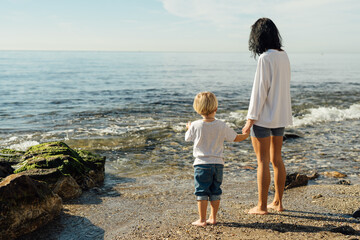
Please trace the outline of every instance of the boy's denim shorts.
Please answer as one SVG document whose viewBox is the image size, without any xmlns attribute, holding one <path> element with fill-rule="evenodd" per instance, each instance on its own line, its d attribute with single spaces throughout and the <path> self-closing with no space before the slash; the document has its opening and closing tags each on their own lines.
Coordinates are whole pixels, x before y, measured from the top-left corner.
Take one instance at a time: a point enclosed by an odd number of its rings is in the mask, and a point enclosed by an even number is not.
<svg viewBox="0 0 360 240">
<path fill-rule="evenodd" d="M 284 134 L 285 129 L 284 127 L 276 128 L 268 128 L 262 127 L 255 125 L 253 125 L 250 132 L 251 137 L 262 138 L 273 136 L 283 136 Z"/>
<path fill-rule="evenodd" d="M 220 187 L 222 183 L 223 177 L 223 164 L 202 164 L 200 165 L 195 165 L 194 168 L 195 191 L 196 199 L 199 200 L 207 200 L 211 201 L 220 200 L 220 195 L 223 193 Z"/>
</svg>

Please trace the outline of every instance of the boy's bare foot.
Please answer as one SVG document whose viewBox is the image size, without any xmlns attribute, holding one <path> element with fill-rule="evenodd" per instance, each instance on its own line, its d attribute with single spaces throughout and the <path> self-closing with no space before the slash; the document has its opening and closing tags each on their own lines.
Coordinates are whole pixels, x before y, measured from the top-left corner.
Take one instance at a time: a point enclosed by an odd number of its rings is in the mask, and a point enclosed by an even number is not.
<svg viewBox="0 0 360 240">
<path fill-rule="evenodd" d="M 208 224 L 213 225 L 217 224 L 216 220 L 210 219 L 210 218 L 205 222 Z"/>
<path fill-rule="evenodd" d="M 257 206 L 253 208 L 252 208 L 246 212 L 249 214 L 264 215 L 268 214 L 268 212 L 264 210 L 262 210 Z"/>
<path fill-rule="evenodd" d="M 202 226 L 203 227 L 207 225 L 207 222 L 201 222 L 200 219 L 192 223 L 192 225 L 197 226 Z"/>
<path fill-rule="evenodd" d="M 268 205 L 267 206 L 268 209 L 273 209 L 273 210 L 281 212 L 285 210 L 284 209 L 282 205 L 283 204 L 277 204 L 273 202 L 274 203 L 272 203 Z"/>
</svg>

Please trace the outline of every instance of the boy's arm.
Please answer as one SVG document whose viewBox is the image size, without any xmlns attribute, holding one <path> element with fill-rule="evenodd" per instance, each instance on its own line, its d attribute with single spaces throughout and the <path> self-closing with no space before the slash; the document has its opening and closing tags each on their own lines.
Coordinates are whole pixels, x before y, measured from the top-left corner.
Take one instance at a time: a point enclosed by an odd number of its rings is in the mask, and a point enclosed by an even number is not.
<svg viewBox="0 0 360 240">
<path fill-rule="evenodd" d="M 240 142 L 248 138 L 249 134 L 250 133 L 245 133 L 247 134 L 238 134 L 234 140 L 234 142 Z"/>
<path fill-rule="evenodd" d="M 186 129 L 188 130 L 189 129 L 191 125 L 191 121 L 188 121 L 186 125 Z"/>
<path fill-rule="evenodd" d="M 186 125 L 187 130 L 185 134 L 185 141 L 192 141 L 195 139 L 193 139 L 194 137 L 192 133 L 191 124 L 190 120 Z"/>
</svg>

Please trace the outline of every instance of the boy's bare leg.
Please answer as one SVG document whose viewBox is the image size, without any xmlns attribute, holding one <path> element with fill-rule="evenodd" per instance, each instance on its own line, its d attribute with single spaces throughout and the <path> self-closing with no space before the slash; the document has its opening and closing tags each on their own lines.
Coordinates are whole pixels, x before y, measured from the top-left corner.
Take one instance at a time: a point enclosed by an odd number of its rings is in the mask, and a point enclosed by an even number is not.
<svg viewBox="0 0 360 240">
<path fill-rule="evenodd" d="M 257 157 L 258 166 L 257 171 L 258 195 L 258 202 L 257 206 L 253 208 L 248 211 L 249 214 L 257 214 L 262 215 L 267 214 L 267 204 L 268 192 L 270 184 L 270 170 L 269 166 L 270 160 L 270 137 L 263 138 L 259 138 L 251 137 L 253 147 Z"/>
<path fill-rule="evenodd" d="M 213 225 L 217 223 L 216 218 L 220 203 L 220 200 L 213 200 L 215 201 L 210 201 L 211 208 L 211 212 L 209 218 L 206 222 L 209 224 L 213 224 Z"/>
<path fill-rule="evenodd" d="M 273 202 L 267 206 L 270 210 L 271 209 L 278 211 L 284 211 L 284 209 L 282 203 L 282 199 L 285 186 L 286 176 L 286 172 L 284 164 L 282 160 L 281 151 L 282 146 L 283 142 L 283 137 L 281 136 L 272 136 L 271 138 L 270 149 L 270 159 L 273 166 L 274 172 L 274 176 L 275 194 Z"/>
<path fill-rule="evenodd" d="M 206 200 L 198 200 L 197 202 L 198 206 L 199 218 L 200 216 L 199 220 L 196 221 L 192 223 L 192 225 L 199 226 L 205 226 L 207 225 L 206 220 L 206 216 L 208 201 Z"/>
</svg>

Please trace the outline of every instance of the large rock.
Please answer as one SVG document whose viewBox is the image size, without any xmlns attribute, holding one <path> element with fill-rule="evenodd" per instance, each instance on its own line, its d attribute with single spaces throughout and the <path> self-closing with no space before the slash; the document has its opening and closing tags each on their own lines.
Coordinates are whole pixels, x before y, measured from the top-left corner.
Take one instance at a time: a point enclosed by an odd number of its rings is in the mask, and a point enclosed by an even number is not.
<svg viewBox="0 0 360 240">
<path fill-rule="evenodd" d="M 46 183 L 51 190 L 55 193 L 59 195 L 64 201 L 72 199 L 79 197 L 83 193 L 81 188 L 71 175 L 64 175 L 60 170 L 56 168 L 44 169 L 33 168 L 19 173 L 17 174 L 26 175 L 34 179 Z"/>
<path fill-rule="evenodd" d="M 75 151 L 63 142 L 48 142 L 31 147 L 23 154 L 21 166 L 14 172 L 29 176 L 32 178 L 41 181 L 46 182 L 51 189 L 65 200 L 78 197 L 83 192 L 81 191 L 100 185 L 104 180 L 104 175 L 105 157 L 100 156 L 87 151 Z"/>
<path fill-rule="evenodd" d="M 0 182 L 0 239 L 14 239 L 22 235 L 33 231 L 51 221 L 55 217 L 60 214 L 62 207 L 62 201 L 60 197 L 52 192 L 45 184 L 32 179 L 28 176 L 19 174 L 12 174 Z"/>
</svg>

